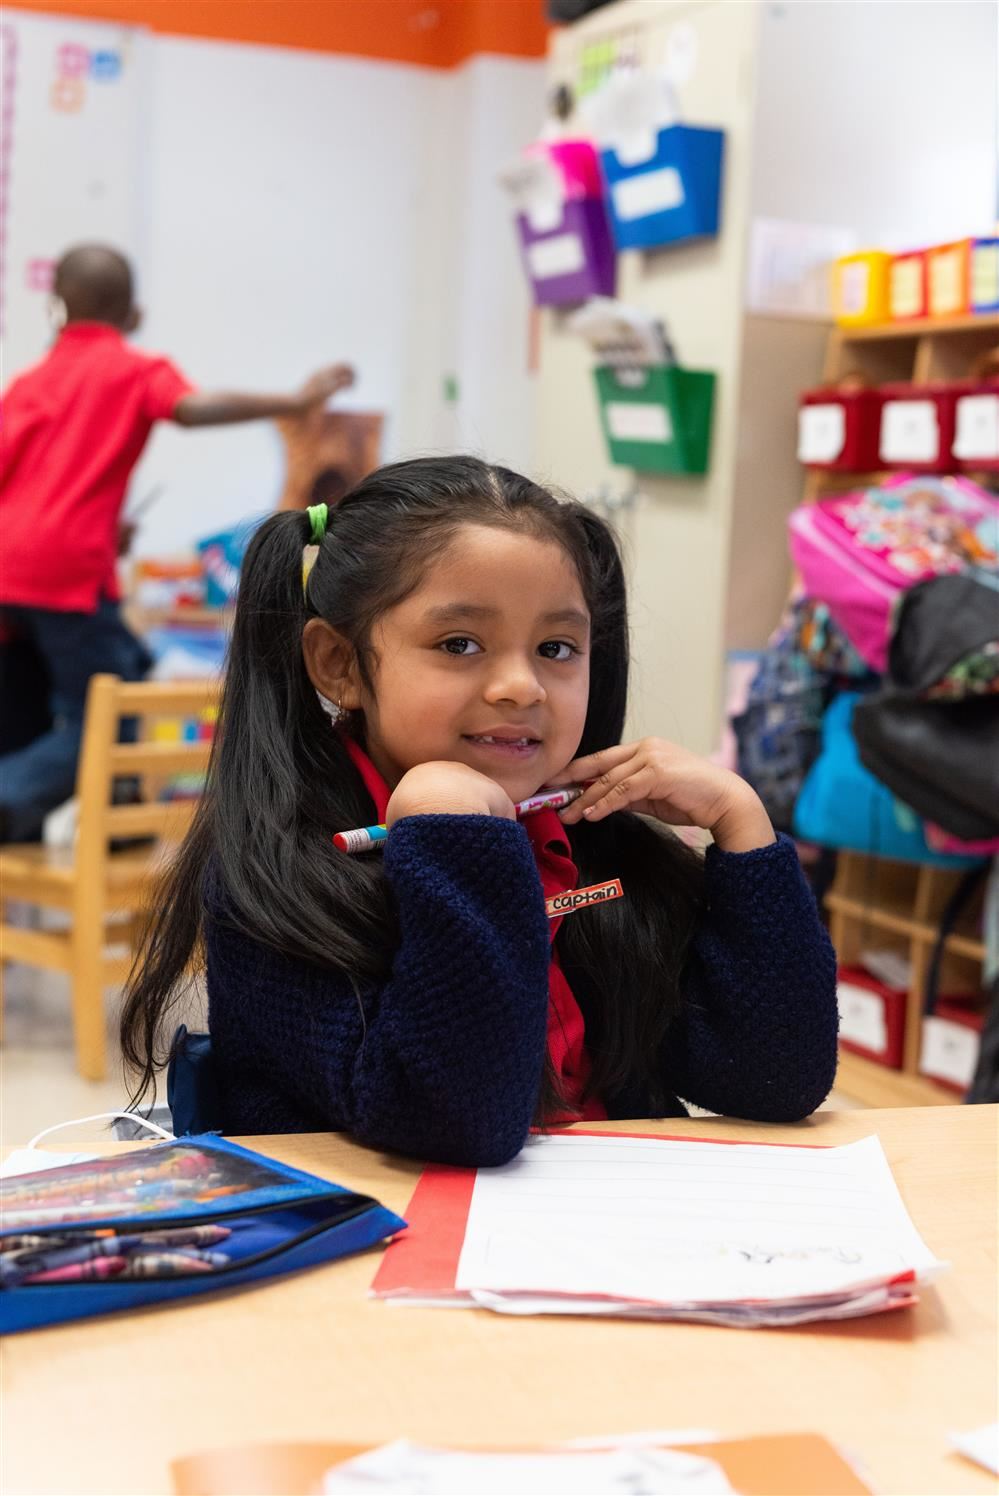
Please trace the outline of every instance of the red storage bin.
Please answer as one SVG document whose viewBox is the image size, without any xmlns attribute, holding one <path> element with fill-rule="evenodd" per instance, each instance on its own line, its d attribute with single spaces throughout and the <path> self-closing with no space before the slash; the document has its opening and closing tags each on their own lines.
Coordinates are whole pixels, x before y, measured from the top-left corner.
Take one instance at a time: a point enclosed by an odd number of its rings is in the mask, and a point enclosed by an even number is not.
<svg viewBox="0 0 999 1496">
<path fill-rule="evenodd" d="M 878 467 L 902 469 L 919 472 L 950 472 L 954 464 L 953 445 L 959 387 L 943 383 L 914 384 L 898 383 L 881 386 L 882 404 L 880 422 Z"/>
<path fill-rule="evenodd" d="M 798 429 L 798 459 L 806 466 L 812 469 L 862 473 L 876 471 L 880 465 L 878 453 L 882 396 L 879 390 L 863 388 L 826 388 L 806 390 L 800 398 Z"/>
<path fill-rule="evenodd" d="M 964 1093 L 970 1085 L 977 1063 L 985 1014 L 980 1007 L 973 1007 L 968 999 L 940 998 L 936 1002 L 933 1014 L 923 1018 L 920 1060 L 920 1072 L 925 1076 L 959 1093 Z"/>
<path fill-rule="evenodd" d="M 964 471 L 999 471 L 999 378 L 958 389 L 956 402 L 953 451 L 957 467 Z"/>
<path fill-rule="evenodd" d="M 840 966 L 838 974 L 837 991 L 840 1023 L 839 1042 L 843 1048 L 894 1069 L 902 1068 L 907 994 L 905 990 L 890 987 L 859 967 Z"/>
</svg>

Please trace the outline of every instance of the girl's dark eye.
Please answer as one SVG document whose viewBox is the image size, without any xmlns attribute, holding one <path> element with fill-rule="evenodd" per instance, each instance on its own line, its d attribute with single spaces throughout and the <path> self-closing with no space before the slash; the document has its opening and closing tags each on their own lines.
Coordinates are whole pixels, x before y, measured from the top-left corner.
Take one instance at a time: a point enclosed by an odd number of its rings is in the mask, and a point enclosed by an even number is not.
<svg viewBox="0 0 999 1496">
<path fill-rule="evenodd" d="M 579 652 L 576 647 L 566 641 L 549 640 L 539 645 L 539 651 L 545 658 L 559 662 L 567 660 Z"/>
<path fill-rule="evenodd" d="M 466 655 L 480 651 L 480 646 L 472 640 L 463 636 L 457 636 L 444 641 L 440 647 L 449 653 L 460 656 Z"/>
</svg>

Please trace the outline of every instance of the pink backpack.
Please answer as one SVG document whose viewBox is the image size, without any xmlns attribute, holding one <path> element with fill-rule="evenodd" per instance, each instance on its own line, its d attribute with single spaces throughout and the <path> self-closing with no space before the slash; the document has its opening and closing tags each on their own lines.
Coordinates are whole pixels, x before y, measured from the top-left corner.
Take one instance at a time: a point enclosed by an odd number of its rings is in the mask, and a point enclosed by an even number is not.
<svg viewBox="0 0 999 1496">
<path fill-rule="evenodd" d="M 789 517 L 790 548 L 808 595 L 828 605 L 829 611 L 864 660 L 879 673 L 886 669 L 891 607 L 901 591 L 932 576 L 959 571 L 969 564 L 995 565 L 999 557 L 999 499 L 965 478 L 901 474 L 880 485 L 796 508 Z"/>
</svg>

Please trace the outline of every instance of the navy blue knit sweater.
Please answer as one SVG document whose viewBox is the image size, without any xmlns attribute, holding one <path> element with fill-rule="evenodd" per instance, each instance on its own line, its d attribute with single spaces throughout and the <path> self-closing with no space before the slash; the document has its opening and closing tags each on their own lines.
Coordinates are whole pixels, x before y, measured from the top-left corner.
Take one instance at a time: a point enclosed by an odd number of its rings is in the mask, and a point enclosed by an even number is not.
<svg viewBox="0 0 999 1496">
<path fill-rule="evenodd" d="M 207 931 L 209 1022 L 226 1132 L 241 1134 L 343 1129 L 366 1144 L 441 1162 L 480 1166 L 498 1165 L 515 1156 L 525 1141 L 536 1106 L 545 1052 L 550 934 L 534 855 L 523 825 L 490 816 L 428 816 L 403 819 L 392 830 L 384 856 L 398 914 L 400 939 L 390 978 L 377 990 L 356 994 L 343 976 L 253 942 L 222 920 L 209 917 Z M 708 849 L 705 872 L 706 903 L 688 961 L 682 1014 L 671 1026 L 660 1059 L 660 1074 L 669 1092 L 714 1112 L 767 1121 L 795 1121 L 813 1112 L 831 1089 L 836 1067 L 835 959 L 791 842 L 783 836 L 776 844 L 740 855 Z M 603 1098 L 610 1117 L 649 1116 L 650 1100 L 635 1090 Z M 664 1113 L 684 1115 L 678 1099 Z"/>
</svg>

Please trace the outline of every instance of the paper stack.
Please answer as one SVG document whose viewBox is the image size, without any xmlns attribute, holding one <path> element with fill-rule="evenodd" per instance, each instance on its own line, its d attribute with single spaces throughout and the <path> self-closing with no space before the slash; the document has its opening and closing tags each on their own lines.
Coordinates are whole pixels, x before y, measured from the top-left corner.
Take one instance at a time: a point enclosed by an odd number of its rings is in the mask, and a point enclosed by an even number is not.
<svg viewBox="0 0 999 1496">
<path fill-rule="evenodd" d="M 417 1491 L 423 1496 L 506 1496 L 515 1491 L 543 1493 L 547 1496 L 676 1496 L 729 1496 L 733 1489 L 720 1466 L 710 1458 L 668 1449 L 615 1447 L 604 1451 L 541 1451 L 533 1453 L 488 1453 L 426 1447 L 402 1440 L 365 1453 L 328 1471 L 322 1484 L 325 1496 L 383 1492 L 387 1496 L 406 1496 Z"/>
<path fill-rule="evenodd" d="M 869 1314 L 915 1303 L 916 1289 L 944 1267 L 927 1248 L 908 1215 L 877 1137 L 829 1148 L 575 1132 L 534 1138 L 509 1166 L 478 1171 L 438 1168 L 425 1170 L 406 1215 L 411 1227 L 389 1247 L 371 1291 L 402 1304 L 481 1307 L 508 1314 L 583 1314 L 708 1322 L 737 1327 L 780 1326 Z"/>
</svg>

